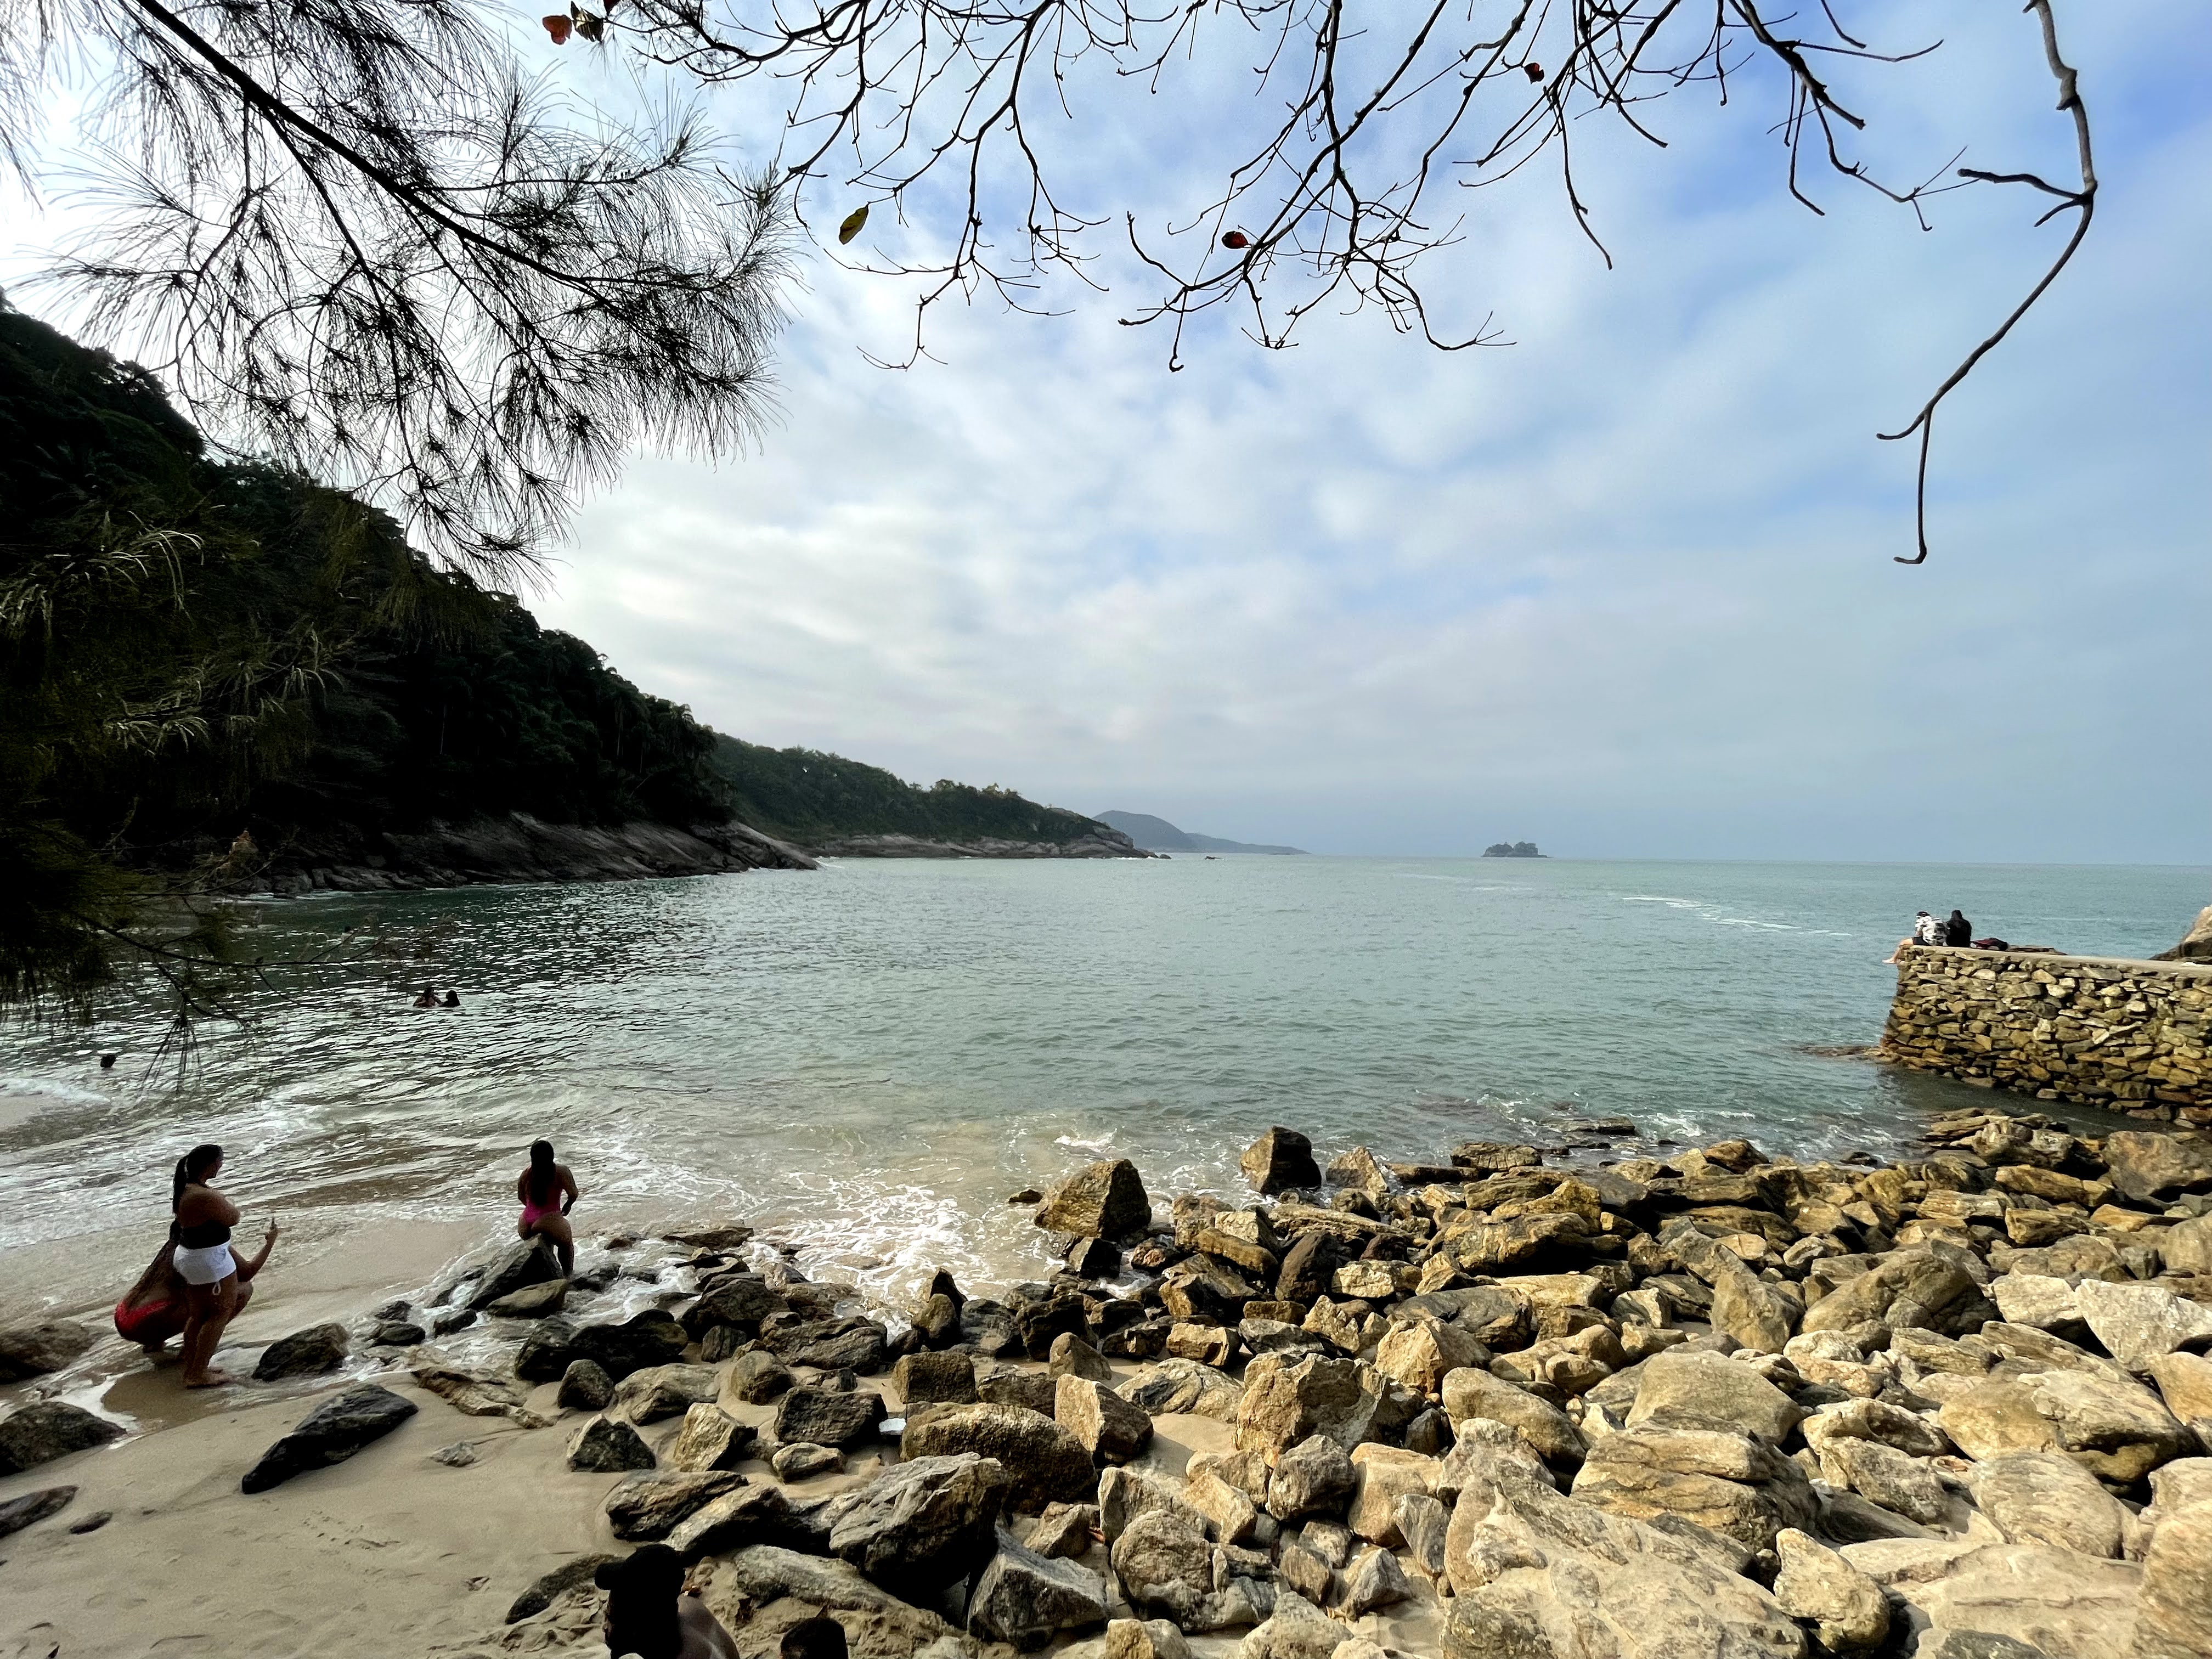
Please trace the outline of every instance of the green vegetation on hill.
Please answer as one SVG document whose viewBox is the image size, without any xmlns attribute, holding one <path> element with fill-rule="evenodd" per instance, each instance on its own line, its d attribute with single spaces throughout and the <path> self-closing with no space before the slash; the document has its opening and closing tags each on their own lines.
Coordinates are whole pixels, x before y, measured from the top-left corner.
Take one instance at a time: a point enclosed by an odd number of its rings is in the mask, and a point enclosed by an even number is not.
<svg viewBox="0 0 2212 1659">
<path fill-rule="evenodd" d="M 738 817 L 767 833 L 804 844 L 815 844 L 848 836 L 892 834 L 936 841 L 966 842 L 983 837 L 1063 844 L 1098 832 L 1098 823 L 1073 811 L 1039 805 L 994 785 L 981 788 L 943 779 L 924 790 L 881 769 L 817 750 L 797 748 L 775 750 L 718 734 L 711 761 L 731 790 Z"/>
</svg>

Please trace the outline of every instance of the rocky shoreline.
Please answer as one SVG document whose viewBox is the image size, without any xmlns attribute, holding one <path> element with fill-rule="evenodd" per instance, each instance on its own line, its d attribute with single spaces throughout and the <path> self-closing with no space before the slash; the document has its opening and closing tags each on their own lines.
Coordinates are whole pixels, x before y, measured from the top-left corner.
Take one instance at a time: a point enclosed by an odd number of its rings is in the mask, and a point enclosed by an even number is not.
<svg viewBox="0 0 2212 1659">
<path fill-rule="evenodd" d="M 345 1478 L 434 1414 L 494 1420 L 554 1476 L 532 1503 L 575 1502 L 599 1541 L 496 1589 L 507 1620 L 448 1653 L 603 1652 L 592 1571 L 632 1545 L 667 1542 L 748 1659 L 825 1609 L 863 1659 L 946 1659 L 1049 1648 L 1087 1659 L 1381 1659 L 1391 1652 L 1461 1659 L 1781 1659 L 1829 1654 L 1945 1659 L 2212 1659 L 2212 1139 L 2146 1129 L 2080 1138 L 2045 1117 L 1986 1110 L 1937 1121 L 1922 1157 L 1891 1166 L 1794 1163 L 1735 1140 L 1672 1158 L 1560 1167 L 1533 1146 L 1469 1142 L 1437 1164 L 1389 1162 L 1360 1147 L 1319 1168 L 1304 1136 L 1274 1129 L 1244 1155 L 1249 1194 L 1154 1200 L 1129 1163 L 1095 1163 L 1030 1201 L 1060 1254 L 1051 1278 L 982 1296 L 939 1273 L 908 1307 L 873 1309 L 736 1224 L 601 1239 L 565 1281 L 519 1246 L 425 1296 L 269 1346 L 256 1376 L 312 1378 L 370 1353 L 382 1372 L 326 1393 L 260 1456 L 225 1472 L 247 1504 Z M 55 1558 L 95 1545 L 69 1482 L 121 1428 L 55 1397 L 0 1418 L 0 1535 Z M 0 1334 L 0 1379 L 52 1375 L 90 1336 L 54 1325 Z M 626 1283 L 652 1304 L 624 1318 L 593 1317 Z M 454 1363 L 435 1344 L 465 1334 L 490 1361 Z M 472 1462 L 467 1441 L 432 1461 Z"/>
</svg>

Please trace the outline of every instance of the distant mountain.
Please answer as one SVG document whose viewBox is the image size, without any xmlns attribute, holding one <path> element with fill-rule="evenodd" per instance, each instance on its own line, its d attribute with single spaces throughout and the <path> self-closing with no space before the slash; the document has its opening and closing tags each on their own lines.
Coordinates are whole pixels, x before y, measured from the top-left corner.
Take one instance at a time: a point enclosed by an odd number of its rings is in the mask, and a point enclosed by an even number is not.
<svg viewBox="0 0 2212 1659">
<path fill-rule="evenodd" d="M 1184 831 L 1165 820 L 1152 815 L 1110 810 L 1096 815 L 1097 820 L 1127 836 L 1138 848 L 1149 851 L 1284 855 L 1305 855 L 1304 849 L 1285 846 L 1251 844 Z"/>
<path fill-rule="evenodd" d="M 1495 843 L 1487 848 L 1481 855 L 1486 858 L 1540 858 L 1548 856 L 1540 853 L 1534 843 L 1523 841 L 1516 843 Z"/>
</svg>

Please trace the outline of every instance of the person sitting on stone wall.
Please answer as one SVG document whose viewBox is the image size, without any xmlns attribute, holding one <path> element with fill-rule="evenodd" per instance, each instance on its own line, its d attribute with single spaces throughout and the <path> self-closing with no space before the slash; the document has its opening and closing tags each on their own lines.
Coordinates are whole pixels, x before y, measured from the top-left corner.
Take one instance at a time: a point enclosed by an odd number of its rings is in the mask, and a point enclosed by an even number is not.
<svg viewBox="0 0 2212 1659">
<path fill-rule="evenodd" d="M 1938 925 L 1929 911 L 1917 911 L 1912 934 L 1899 941 L 1890 957 L 1884 959 L 1885 965 L 1895 965 L 1903 950 L 1914 945 L 1934 945 L 1942 943 Z"/>
</svg>

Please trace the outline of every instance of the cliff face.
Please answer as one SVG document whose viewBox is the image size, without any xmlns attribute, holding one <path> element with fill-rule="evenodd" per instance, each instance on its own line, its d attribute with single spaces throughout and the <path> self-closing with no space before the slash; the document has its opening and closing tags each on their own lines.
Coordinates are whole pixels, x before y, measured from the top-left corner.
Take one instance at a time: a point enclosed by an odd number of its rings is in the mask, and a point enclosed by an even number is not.
<svg viewBox="0 0 2212 1659">
<path fill-rule="evenodd" d="M 521 813 L 481 817 L 458 824 L 435 823 L 415 832 L 373 834 L 350 830 L 300 839 L 242 858 L 234 888 L 294 896 L 314 890 L 360 891 L 400 890 L 483 884 L 608 881 L 774 869 L 811 870 L 819 866 L 807 854 L 737 821 L 684 828 L 641 820 L 611 826 L 550 823 Z"/>
</svg>

